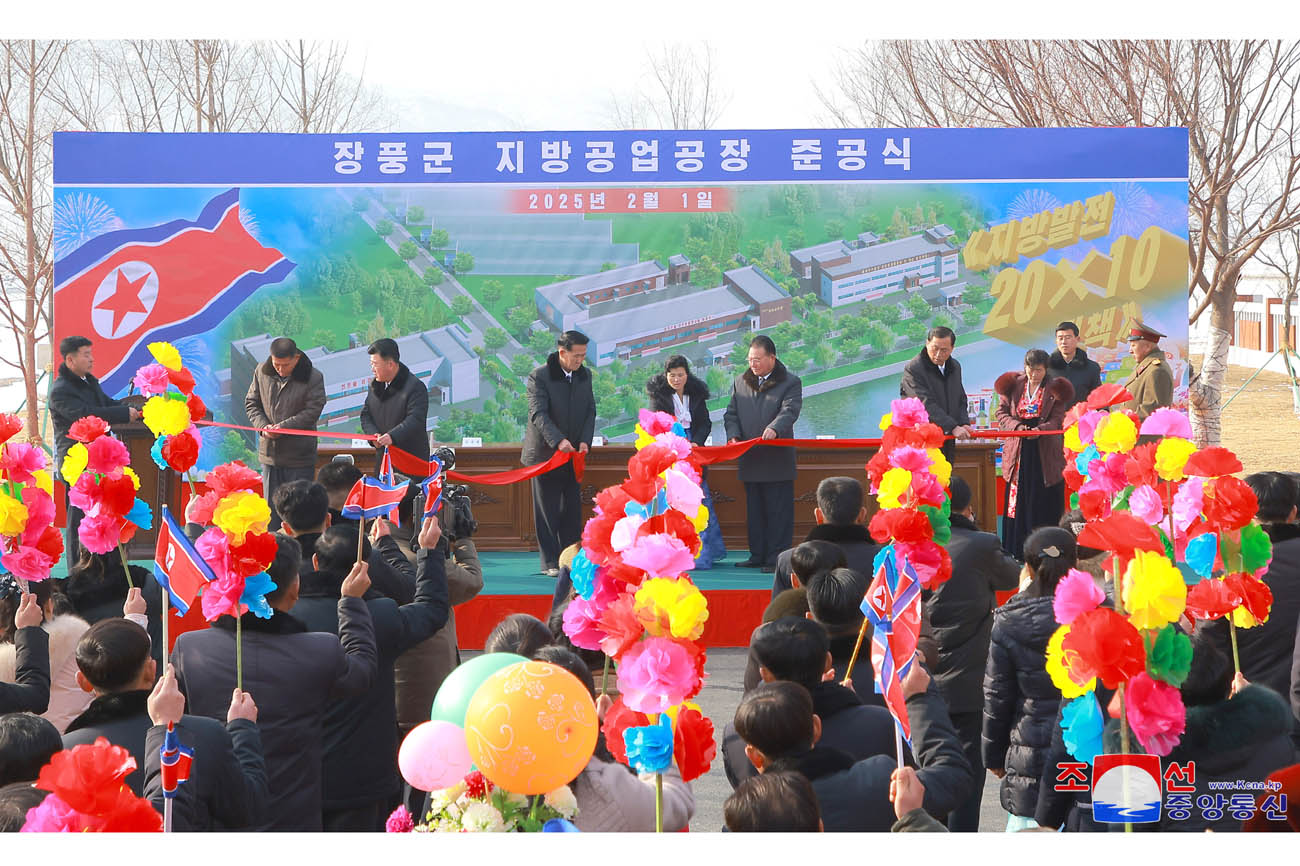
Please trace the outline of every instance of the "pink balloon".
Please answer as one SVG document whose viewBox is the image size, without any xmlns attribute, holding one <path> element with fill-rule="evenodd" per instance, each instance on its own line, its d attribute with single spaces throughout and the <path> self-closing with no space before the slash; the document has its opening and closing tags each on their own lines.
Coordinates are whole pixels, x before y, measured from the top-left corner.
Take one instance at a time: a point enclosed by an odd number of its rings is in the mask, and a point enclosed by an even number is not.
<svg viewBox="0 0 1300 866">
<path fill-rule="evenodd" d="M 472 762 L 468 751 L 464 729 L 447 721 L 436 720 L 422 723 L 413 729 L 402 742 L 399 751 L 399 767 L 402 777 L 415 788 L 426 792 L 449 787 L 460 781 L 471 770 Z"/>
</svg>

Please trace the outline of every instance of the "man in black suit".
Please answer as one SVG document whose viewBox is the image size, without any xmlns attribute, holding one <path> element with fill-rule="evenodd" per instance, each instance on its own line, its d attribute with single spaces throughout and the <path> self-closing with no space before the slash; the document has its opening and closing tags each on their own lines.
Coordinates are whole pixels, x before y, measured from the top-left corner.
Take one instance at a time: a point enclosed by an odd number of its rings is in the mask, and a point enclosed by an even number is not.
<svg viewBox="0 0 1300 866">
<path fill-rule="evenodd" d="M 531 372 L 527 380 L 528 419 L 520 461 L 526 466 L 544 462 L 556 452 L 585 454 L 589 449 L 594 433 L 596 411 L 591 374 L 584 366 L 589 340 L 584 334 L 573 330 L 563 332 L 557 340 L 557 351 L 549 355 L 546 363 Z M 553 577 L 559 574 L 558 562 L 561 551 L 582 538 L 580 488 L 571 462 L 531 479 L 542 573 Z"/>
<path fill-rule="evenodd" d="M 108 396 L 92 374 L 94 358 L 91 340 L 83 336 L 67 336 L 60 341 L 59 352 L 63 359 L 49 393 L 48 402 L 56 437 L 55 468 L 61 471 L 63 459 L 74 443 L 69 434 L 70 427 L 80 419 L 93 415 L 101 418 L 110 425 L 138 421 L 141 416 L 140 411 Z M 72 565 L 79 559 L 80 551 L 78 532 L 82 511 L 68 503 L 66 510 L 65 545 L 64 561 Z"/>
</svg>

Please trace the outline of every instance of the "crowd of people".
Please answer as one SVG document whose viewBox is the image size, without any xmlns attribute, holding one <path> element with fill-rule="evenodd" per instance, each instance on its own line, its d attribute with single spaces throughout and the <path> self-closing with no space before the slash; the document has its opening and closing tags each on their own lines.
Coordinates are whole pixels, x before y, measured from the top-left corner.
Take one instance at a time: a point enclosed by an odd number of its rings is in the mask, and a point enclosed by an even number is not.
<svg viewBox="0 0 1300 866">
<path fill-rule="evenodd" d="M 379 518 L 365 532 L 342 514 L 343 499 L 363 473 L 351 463 L 316 464 L 293 436 L 267 435 L 262 442 L 267 493 L 278 525 L 268 620 L 246 613 L 238 624 L 229 616 L 180 637 L 163 665 L 161 588 L 150 572 L 105 555 L 79 550 L 66 577 L 24 586 L 0 575 L 0 830 L 17 830 L 45 794 L 33 785 L 53 754 L 103 737 L 127 750 L 137 763 L 125 784 L 162 810 L 163 778 L 159 749 L 169 724 L 194 751 L 194 767 L 174 804 L 177 830 L 381 831 L 399 803 L 420 810 L 425 794 L 403 783 L 396 764 L 400 738 L 425 719 L 439 685 L 460 662 L 451 609 L 481 591 L 484 577 L 471 539 L 450 537 L 434 516 L 406 535 Z M 1007 495 L 1002 537 L 979 529 L 968 482 L 953 474 L 950 484 L 952 578 L 924 594 L 916 656 L 901 684 L 911 735 L 897 757 L 894 720 L 875 688 L 869 660 L 852 661 L 865 627 L 861 605 L 879 548 L 867 528 L 869 503 L 860 480 L 826 477 L 816 488 L 815 526 L 801 542 L 793 539 L 792 453 L 770 446 L 740 465 L 752 521 L 748 562 L 773 572 L 772 599 L 750 639 L 739 707 L 718 733 L 720 761 L 733 790 L 723 809 L 727 831 L 978 831 L 986 774 L 996 776 L 1008 830 L 1098 831 L 1087 791 L 1058 786 L 1058 769 L 1069 761 L 1061 726 L 1064 703 L 1046 668 L 1056 586 L 1073 568 L 1088 572 L 1109 601 L 1115 592 L 1100 564 L 1108 553 L 1079 545 L 1084 516 L 1066 511 L 1059 436 L 1004 444 Z M 1181 696 L 1188 709 L 1186 733 L 1167 760 L 1196 764 L 1196 796 L 1229 779 L 1292 784 L 1300 745 L 1300 475 L 1262 471 L 1246 478 L 1260 505 L 1256 519 L 1272 541 L 1272 614 L 1265 625 L 1237 632 L 1240 672 L 1234 673 L 1226 624 L 1183 620 L 1194 650 Z M 574 596 L 569 567 L 578 548 L 576 483 L 570 469 L 534 486 L 543 569 L 558 578 L 550 617 L 509 614 L 490 633 L 483 651 L 512 653 L 562 667 L 585 685 L 603 722 L 617 692 L 600 652 L 575 647 L 563 632 L 563 613 Z M 1060 429 L 1066 411 L 1100 384 L 1099 368 L 1077 345 L 1078 328 L 1066 321 L 1056 330 L 1057 352 L 1029 351 L 1022 370 L 999 377 L 997 423 L 1003 430 Z M 524 463 L 588 449 L 592 436 L 585 336 L 566 331 L 552 357 L 529 378 L 529 401 L 537 422 L 525 444 Z M 601 733 L 590 761 L 571 782 L 581 831 L 650 831 L 656 826 L 656 778 L 631 770 Z M 757 337 L 724 419 L 728 439 L 790 437 L 802 401 L 800 380 L 781 365 L 770 339 Z M 248 411 L 268 430 L 316 423 L 321 377 L 291 342 L 276 340 L 248 395 Z M 904 373 L 903 392 L 921 398 L 934 421 L 958 439 L 970 434 L 953 333 L 937 328 Z M 395 342 L 379 340 L 371 348 L 373 373 L 364 422 L 389 445 L 428 455 L 403 426 L 421 402 Z M 709 437 L 708 388 L 677 355 L 646 385 L 652 408 L 672 414 L 697 445 Z M 1148 415 L 1165 396 L 1154 332 L 1139 323 L 1133 331 L 1136 411 Z M 91 347 L 66 342 L 66 412 L 114 411 L 79 356 Z M 660 780 L 663 829 L 686 830 L 697 808 L 694 789 L 671 765 Z M 1162 817 L 1163 830 L 1300 829 L 1300 805 L 1271 823 L 1226 812 L 1185 822 Z M 702 533 L 704 567 L 724 554 L 715 518 Z M 1104 736 L 1120 736 L 1115 712 Z M 1114 695 L 1098 685 L 1103 708 Z"/>
</svg>

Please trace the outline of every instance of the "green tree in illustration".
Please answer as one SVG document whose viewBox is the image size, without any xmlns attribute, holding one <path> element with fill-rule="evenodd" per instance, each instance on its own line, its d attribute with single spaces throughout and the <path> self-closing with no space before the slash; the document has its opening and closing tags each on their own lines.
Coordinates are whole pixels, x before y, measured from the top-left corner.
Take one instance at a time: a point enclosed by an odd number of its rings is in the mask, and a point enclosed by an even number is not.
<svg viewBox="0 0 1300 866">
<path fill-rule="evenodd" d="M 614 269 L 618 267 L 617 263 L 613 262 L 603 262 L 600 267 L 600 272 L 605 272 Z"/>
<path fill-rule="evenodd" d="M 841 239 L 845 232 L 845 224 L 842 220 L 836 219 L 827 219 L 824 224 L 826 236 L 828 240 L 834 240 Z"/>
<path fill-rule="evenodd" d="M 528 348 L 538 357 L 543 359 L 555 350 L 555 336 L 548 330 L 541 330 L 531 334 L 528 339 Z"/>
<path fill-rule="evenodd" d="M 260 465 L 255 452 L 249 448 L 248 444 L 238 431 L 229 430 L 218 441 L 217 446 L 218 460 L 223 463 L 239 460 L 251 467 L 256 467 Z"/>
<path fill-rule="evenodd" d="M 988 297 L 988 290 L 981 286 L 973 285 L 966 288 L 962 294 L 962 302 L 971 306 L 975 306 Z"/>
<path fill-rule="evenodd" d="M 387 219 L 381 219 L 376 222 L 374 228 L 375 233 L 385 238 L 392 234 L 394 227 L 393 223 Z"/>
<path fill-rule="evenodd" d="M 750 335 L 741 332 L 737 334 L 736 342 L 730 354 L 729 358 L 732 364 L 737 366 L 741 366 L 745 365 L 748 353 Z"/>
<path fill-rule="evenodd" d="M 500 301 L 505 290 L 503 283 L 499 280 L 491 279 L 483 282 L 480 290 L 483 298 L 484 302 L 490 306 L 495 306 L 498 301 Z"/>
<path fill-rule="evenodd" d="M 828 343 L 823 341 L 817 344 L 813 350 L 813 359 L 818 366 L 825 367 L 829 367 L 834 360 L 835 352 Z"/>
<path fill-rule="evenodd" d="M 463 274 L 468 273 L 474 269 L 474 259 L 471 253 L 461 252 L 455 254 L 454 263 L 454 269 L 456 273 Z"/>
<path fill-rule="evenodd" d="M 324 347 L 332 350 L 335 340 L 334 334 L 328 330 L 323 328 L 318 328 L 313 335 L 312 342 L 316 345 Z"/>
<path fill-rule="evenodd" d="M 408 225 L 422 223 L 425 218 L 425 211 L 423 207 L 418 205 L 412 205 L 407 209 L 406 216 L 406 221 Z"/>
<path fill-rule="evenodd" d="M 449 243 L 449 232 L 445 229 L 435 228 L 431 230 L 429 241 L 430 246 L 434 248 L 445 248 Z"/>
<path fill-rule="evenodd" d="M 424 281 L 430 288 L 441 284 L 444 280 L 444 275 L 441 269 L 435 266 L 431 266 L 425 269 L 423 276 Z"/>
<path fill-rule="evenodd" d="M 928 320 L 932 314 L 932 309 L 929 303 L 922 297 L 918 294 L 913 294 L 907 299 L 906 304 L 908 310 L 916 320 Z"/>
<path fill-rule="evenodd" d="M 897 334 L 889 327 L 884 324 L 877 322 L 870 325 L 865 341 L 875 350 L 882 353 L 890 350 L 897 339 Z"/>
<path fill-rule="evenodd" d="M 976 327 L 984 318 L 984 313 L 975 307 L 970 307 L 962 312 L 962 318 L 966 325 L 970 327 Z"/>
<path fill-rule="evenodd" d="M 354 212 L 363 213 L 369 209 L 370 203 L 370 199 L 365 195 L 360 195 L 355 198 L 352 201 L 351 207 Z"/>
<path fill-rule="evenodd" d="M 418 248 L 414 242 L 410 240 L 406 240 L 399 245 L 398 254 L 403 260 L 409 261 L 415 258 L 419 252 Z"/>
<path fill-rule="evenodd" d="M 513 308 L 508 311 L 506 316 L 507 324 L 514 333 L 521 336 L 526 334 L 528 329 L 535 320 L 534 311 L 528 307 L 519 306 Z"/>
<path fill-rule="evenodd" d="M 875 307 L 876 317 L 880 322 L 891 326 L 897 324 L 901 319 L 901 312 L 896 303 L 886 303 Z"/>
<path fill-rule="evenodd" d="M 527 354 L 516 354 L 511 358 L 510 365 L 511 372 L 516 376 L 521 378 L 527 376 L 535 366 L 533 361 Z"/>
<path fill-rule="evenodd" d="M 451 306 L 451 311 L 454 316 L 462 319 L 470 314 L 473 310 L 473 304 L 470 298 L 463 294 L 460 294 L 453 298 Z"/>
<path fill-rule="evenodd" d="M 485 348 L 490 352 L 494 353 L 506 345 L 508 340 L 508 336 L 505 331 L 499 328 L 493 327 L 485 330 L 483 343 Z"/>
<path fill-rule="evenodd" d="M 374 319 L 368 324 L 365 338 L 368 343 L 371 343 L 378 339 L 391 336 L 388 332 L 385 322 L 384 317 L 382 313 L 377 313 Z"/>
</svg>

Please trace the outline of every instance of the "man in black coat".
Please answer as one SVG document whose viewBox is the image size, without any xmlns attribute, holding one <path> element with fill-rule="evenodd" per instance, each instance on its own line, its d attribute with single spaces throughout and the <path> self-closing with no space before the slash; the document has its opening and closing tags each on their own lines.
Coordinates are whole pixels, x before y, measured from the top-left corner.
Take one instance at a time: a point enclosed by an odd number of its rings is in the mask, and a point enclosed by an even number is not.
<svg viewBox="0 0 1300 866">
<path fill-rule="evenodd" d="M 373 375 L 360 417 L 364 433 L 379 435 L 371 444 L 376 448 L 375 472 L 379 471 L 385 451 L 389 446 L 398 449 L 427 464 L 430 456 L 429 438 L 427 433 L 429 396 L 427 386 L 402 363 L 398 343 L 390 338 L 382 338 L 369 345 L 370 365 Z M 413 478 L 398 510 L 404 522 L 410 519 L 412 502 L 419 491 L 418 482 L 423 478 Z"/>
<path fill-rule="evenodd" d="M 366 693 L 330 702 L 324 720 L 323 812 L 322 824 L 325 831 L 382 832 L 386 817 L 396 804 L 400 785 L 396 764 L 398 746 L 393 663 L 401 654 L 440 629 L 447 621 L 449 606 L 444 553 L 437 548 L 441 533 L 436 516 L 425 519 L 419 537 L 419 574 L 414 601 L 400 606 L 372 591 L 362 598 L 373 619 L 378 653 L 378 674 Z M 345 573 L 356 564 L 357 532 L 352 526 L 328 529 L 317 542 L 313 560 L 316 570 L 301 579 L 300 594 L 291 614 L 312 631 L 338 633 L 340 592 Z"/>
<path fill-rule="evenodd" d="M 946 702 L 952 722 L 977 779 L 984 779 L 984 767 L 981 756 L 981 734 L 984 702 L 983 683 L 997 592 L 1017 589 L 1021 567 L 1005 553 L 997 535 L 980 531 L 974 521 L 970 487 L 963 478 L 954 475 L 951 480 L 951 538 L 947 547 L 953 563 L 952 578 L 934 590 L 923 590 L 924 603 L 938 648 L 938 663 L 931 672 Z M 983 784 L 974 786 L 968 800 L 949 815 L 948 827 L 951 832 L 978 832 Z"/>
<path fill-rule="evenodd" d="M 594 434 L 596 407 L 590 372 L 583 365 L 590 340 L 578 331 L 564 331 L 557 340 L 557 351 L 548 356 L 547 363 L 530 372 L 527 381 L 528 418 L 521 455 L 521 463 L 526 466 L 546 462 L 555 452 L 587 454 Z M 555 578 L 559 573 L 559 555 L 567 547 L 581 539 L 582 507 L 580 487 L 571 462 L 531 479 L 534 511 L 542 573 Z"/>
<path fill-rule="evenodd" d="M 833 679 L 823 680 L 834 667 L 828 631 L 820 624 L 805 618 L 786 617 L 759 627 L 751 641 L 751 649 L 758 660 L 761 682 L 788 681 L 798 683 L 808 689 L 822 726 L 821 745 L 843 751 L 857 761 L 878 754 L 893 754 L 895 722 L 881 700 L 866 706 L 853 689 L 841 685 L 843 670 L 836 669 Z M 733 788 L 745 779 L 757 774 L 757 770 L 745 756 L 744 743 L 731 723 L 727 723 L 723 735 L 724 768 Z M 866 684 L 871 689 L 870 662 L 868 658 Z"/>
<path fill-rule="evenodd" d="M 895 749 L 854 762 L 851 756 L 839 750 L 818 744 L 822 726 L 808 691 L 796 682 L 766 682 L 744 697 L 734 716 L 734 726 L 746 744 L 745 754 L 760 772 L 798 771 L 811 780 L 818 799 L 826 832 L 889 832 L 896 819 L 889 797 L 890 778 L 897 766 Z M 966 797 L 973 779 L 937 693 L 927 691 L 930 678 L 920 663 L 914 663 L 903 685 L 919 779 L 925 787 L 924 809 L 932 815 L 944 815 Z"/>
<path fill-rule="evenodd" d="M 750 342 L 747 358 L 748 369 L 734 380 L 730 399 L 723 419 L 729 443 L 757 438 L 765 439 L 793 438 L 795 424 L 802 409 L 802 384 L 800 378 L 791 372 L 777 359 L 775 343 L 766 335 L 757 335 Z M 791 547 L 794 517 L 794 481 L 797 470 L 796 448 L 790 447 L 757 446 L 739 457 L 738 476 L 745 486 L 749 559 L 735 563 L 737 567 L 774 569 L 778 554 Z"/>
<path fill-rule="evenodd" d="M 15 783 L 24 782 L 33 783 L 38 779 L 40 771 L 50 760 L 53 755 L 63 750 L 62 739 L 56 727 L 49 721 L 39 716 L 25 712 L 0 713 L 0 788 Z"/>
<path fill-rule="evenodd" d="M 271 341 L 270 356 L 255 372 L 245 399 L 245 409 L 250 425 L 262 429 L 259 439 L 258 456 L 263 469 L 264 495 L 271 502 L 279 485 L 298 479 L 312 480 L 315 472 L 318 437 L 277 433 L 276 429 L 315 430 L 326 401 L 326 392 L 322 374 L 288 336 Z M 280 517 L 273 511 L 270 530 L 278 529 Z"/>
<path fill-rule="evenodd" d="M 194 750 L 190 779 L 185 785 L 187 800 L 183 813 L 185 829 L 242 829 L 257 823 L 266 807 L 267 783 L 260 737 L 256 724 L 257 708 L 250 695 L 237 690 L 229 705 L 226 724 L 200 716 L 182 715 L 184 700 L 176 686 L 174 670 L 170 665 L 164 677 L 155 683 L 156 665 L 150 654 L 150 640 L 143 628 L 126 618 L 103 620 L 86 631 L 77 646 L 78 684 L 97 695 L 84 712 L 70 723 L 63 737 L 64 749 L 91 743 L 101 736 L 131 753 L 137 767 L 124 781 L 137 796 L 144 795 L 148 754 L 147 734 L 158 721 L 158 701 L 169 703 L 167 719 L 174 723 L 181 744 Z"/>
<path fill-rule="evenodd" d="M 955 344 L 955 333 L 947 327 L 939 326 L 929 330 L 924 349 L 904 367 L 900 387 L 900 397 L 916 397 L 925 405 L 930 421 L 940 427 L 944 433 L 962 439 L 970 439 L 970 423 L 968 400 L 962 380 L 961 365 L 952 355 Z M 947 440 L 941 449 L 950 463 L 955 460 L 955 442 Z"/>
<path fill-rule="evenodd" d="M 300 551 L 296 540 L 277 534 L 277 556 L 267 571 L 277 588 L 266 597 L 274 612 L 268 621 L 250 612 L 241 617 L 244 689 L 259 695 L 259 719 L 270 790 L 269 802 L 255 830 L 321 831 L 322 769 L 324 754 L 324 718 L 331 701 L 366 693 L 377 676 L 377 653 L 371 614 L 362 597 L 369 588 L 365 565 L 355 566 L 340 588 L 338 635 L 309 632 L 306 626 L 288 613 L 298 599 Z M 236 679 L 236 621 L 224 615 L 210 628 L 179 635 L 172 656 L 179 686 L 194 714 L 220 719 L 225 715 Z"/>
<path fill-rule="evenodd" d="M 827 477 L 819 483 L 816 492 L 816 506 L 813 514 L 816 524 L 807 534 L 804 541 L 827 541 L 835 544 L 843 550 L 848 567 L 869 579 L 873 572 L 873 561 L 880 548 L 872 539 L 865 523 L 866 511 L 863 505 L 864 495 L 861 483 L 851 477 Z M 774 567 L 773 598 L 792 587 L 790 563 L 793 547 L 780 553 Z"/>
<path fill-rule="evenodd" d="M 1073 395 L 1065 404 L 1067 410 L 1076 403 L 1085 402 L 1092 390 L 1101 385 L 1101 372 L 1098 363 L 1090 359 L 1083 349 L 1078 348 L 1079 329 L 1075 322 L 1065 321 L 1057 325 L 1055 339 L 1057 350 L 1051 354 L 1049 361 L 1049 375 L 1068 379 L 1073 387 Z"/>
<path fill-rule="evenodd" d="M 109 424 L 124 424 L 140 420 L 141 412 L 107 396 L 93 374 L 94 360 L 91 340 L 83 336 L 67 336 L 60 341 L 59 352 L 63 360 L 48 394 L 48 405 L 56 436 L 55 468 L 61 472 L 63 459 L 74 443 L 69 434 L 70 427 L 80 419 L 92 415 L 99 417 Z M 64 561 L 74 563 L 80 558 L 80 547 L 77 533 L 82 514 L 81 510 L 68 503 L 66 513 Z"/>
<path fill-rule="evenodd" d="M 47 632 L 42 628 L 43 612 L 33 593 L 22 593 L 13 575 L 0 575 L 0 599 L 12 594 L 19 594 L 19 599 L 14 616 L 15 670 L 15 683 L 0 682 L 0 713 L 17 712 L 44 713 L 48 709 L 51 681 Z"/>
</svg>

